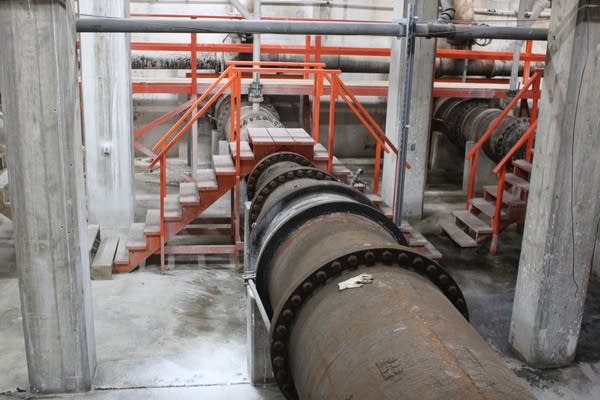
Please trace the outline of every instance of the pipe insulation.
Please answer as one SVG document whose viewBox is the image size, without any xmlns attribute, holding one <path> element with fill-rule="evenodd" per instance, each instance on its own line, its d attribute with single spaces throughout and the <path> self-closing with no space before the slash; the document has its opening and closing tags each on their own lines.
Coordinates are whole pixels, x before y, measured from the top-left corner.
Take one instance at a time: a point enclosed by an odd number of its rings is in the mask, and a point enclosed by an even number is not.
<svg viewBox="0 0 600 400">
<path fill-rule="evenodd" d="M 287 399 L 532 399 L 532 395 L 469 324 L 467 306 L 458 285 L 438 263 L 408 247 L 399 229 L 377 209 L 373 207 L 367 197 L 324 172 L 312 167 L 307 159 L 294 153 L 277 153 L 262 160 L 248 176 L 248 193 L 252 200 L 250 213 L 251 231 L 246 256 L 255 275 L 257 291 L 271 321 L 271 360 L 277 384 Z"/>
</svg>

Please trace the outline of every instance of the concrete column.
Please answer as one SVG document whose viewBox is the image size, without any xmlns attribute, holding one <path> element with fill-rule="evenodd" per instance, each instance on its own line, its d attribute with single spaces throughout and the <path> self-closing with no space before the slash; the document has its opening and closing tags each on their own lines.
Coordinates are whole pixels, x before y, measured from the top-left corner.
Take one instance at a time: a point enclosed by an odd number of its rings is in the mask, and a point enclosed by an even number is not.
<svg viewBox="0 0 600 400">
<path fill-rule="evenodd" d="M 574 358 L 579 335 L 587 287 L 600 221 L 600 136 L 597 131 L 600 123 L 598 94 L 600 90 L 600 46 L 600 0 L 581 1 L 555 1 L 553 4 L 539 123 L 523 242 L 509 340 L 514 349 L 530 364 L 539 367 L 555 367 L 570 363 Z"/>
<path fill-rule="evenodd" d="M 407 160 L 413 167 L 406 172 L 403 212 L 404 217 L 422 218 L 424 192 L 427 170 L 430 125 L 431 121 L 432 93 L 436 41 L 432 39 L 417 38 L 415 50 L 415 69 L 413 79 Z M 393 39 L 391 63 L 389 77 L 389 87 L 386 122 L 386 133 L 396 144 L 399 136 L 397 116 L 401 114 L 401 109 L 403 105 L 404 69 L 404 39 Z M 394 155 L 386 154 L 384 157 L 382 193 L 384 200 L 389 204 L 393 204 L 396 170 L 396 159 Z M 420 1 L 417 6 L 416 15 L 423 21 L 431 21 L 437 19 L 438 9 L 438 1 Z M 401 18 L 405 7 L 404 0 L 395 0 L 394 5 L 394 18 Z"/>
<path fill-rule="evenodd" d="M 0 87 L 5 115 L 5 132 L 8 149 L 9 186 L 12 201 L 16 252 L 29 379 L 32 391 L 46 393 L 90 390 L 95 368 L 95 349 L 89 277 L 89 262 L 87 253 L 79 104 L 77 90 L 76 38 L 72 0 L 42 0 L 26 3 L 16 0 L 0 0 Z"/>
<path fill-rule="evenodd" d="M 99 224 L 103 228 L 126 228 L 133 222 L 135 205 L 133 175 L 132 114 L 130 47 L 129 34 L 81 34 L 81 66 L 84 127 L 87 199 L 90 223 Z M 110 17 L 125 17 L 129 15 L 129 0 L 80 0 L 79 5 L 80 14 L 85 14 Z"/>
</svg>

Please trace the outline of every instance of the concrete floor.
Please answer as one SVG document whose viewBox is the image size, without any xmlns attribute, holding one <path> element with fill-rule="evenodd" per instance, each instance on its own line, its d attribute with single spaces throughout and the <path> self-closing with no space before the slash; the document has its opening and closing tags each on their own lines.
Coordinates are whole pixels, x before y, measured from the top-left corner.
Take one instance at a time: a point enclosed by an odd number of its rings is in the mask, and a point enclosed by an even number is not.
<svg viewBox="0 0 600 400">
<path fill-rule="evenodd" d="M 46 398 L 85 399 L 284 399 L 275 386 L 254 387 L 248 383 L 246 368 L 246 344 L 244 292 L 242 278 L 228 258 L 200 256 L 175 265 L 165 276 L 159 275 L 157 267 L 153 266 L 126 275 L 116 275 L 112 281 L 92 281 L 98 361 L 94 392 L 83 394 L 52 396 Z M 469 306 L 472 323 L 493 348 L 501 354 L 512 370 L 528 384 L 539 399 L 600 399 L 600 342 L 596 340 L 600 329 L 600 280 L 591 280 L 576 364 L 566 368 L 542 371 L 529 368 L 518 361 L 508 348 L 507 340 L 518 261 L 520 235 L 512 230 L 501 236 L 499 252 L 495 258 L 489 255 L 486 248 L 458 250 L 448 238 L 439 235 L 437 220 L 449 217 L 450 210 L 463 208 L 463 198 L 460 192 L 427 192 L 425 218 L 414 224 L 445 254 L 443 264 L 461 285 Z M 12 223 L 0 216 L 0 399 L 39 398 L 19 391 L 28 388 L 12 236 Z M 149 197 L 141 197 L 144 202 L 152 201 Z"/>
</svg>

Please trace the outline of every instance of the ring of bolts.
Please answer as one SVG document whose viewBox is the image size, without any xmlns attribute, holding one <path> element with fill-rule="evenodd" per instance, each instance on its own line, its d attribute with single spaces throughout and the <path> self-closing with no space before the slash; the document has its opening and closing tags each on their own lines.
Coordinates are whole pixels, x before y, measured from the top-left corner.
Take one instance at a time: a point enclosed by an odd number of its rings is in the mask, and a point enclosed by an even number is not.
<svg viewBox="0 0 600 400">
<path fill-rule="evenodd" d="M 253 199 L 256 190 L 256 186 L 259 176 L 268 168 L 274 164 L 281 162 L 293 162 L 302 166 L 309 167 L 314 167 L 312 163 L 306 158 L 298 154 L 290 152 L 280 152 L 266 157 L 260 161 L 258 165 L 252 170 L 247 179 L 247 194 L 249 199 Z"/>
<path fill-rule="evenodd" d="M 307 277 L 293 292 L 285 303 L 274 315 L 276 315 L 275 322 L 272 326 L 271 360 L 274 374 L 279 387 L 287 399 L 298 399 L 297 394 L 288 365 L 288 341 L 290 332 L 296 316 L 302 306 L 311 296 L 314 291 L 325 284 L 327 280 L 338 275 L 345 270 L 356 270 L 360 265 L 372 266 L 379 262 L 387 265 L 400 267 L 419 274 L 428 279 L 441 290 L 448 299 L 465 318 L 469 319 L 466 303 L 462 293 L 453 279 L 435 262 L 418 253 L 414 253 L 407 249 L 378 248 L 376 249 L 361 250 L 338 258 L 326 264 Z"/>
<path fill-rule="evenodd" d="M 278 187 L 287 182 L 298 179 L 307 178 L 318 180 L 331 181 L 338 181 L 338 179 L 316 168 L 308 167 L 300 167 L 295 169 L 289 170 L 273 179 L 261 187 L 253 202 L 252 203 L 250 211 L 250 221 L 251 226 L 256 221 L 269 194 Z"/>
</svg>

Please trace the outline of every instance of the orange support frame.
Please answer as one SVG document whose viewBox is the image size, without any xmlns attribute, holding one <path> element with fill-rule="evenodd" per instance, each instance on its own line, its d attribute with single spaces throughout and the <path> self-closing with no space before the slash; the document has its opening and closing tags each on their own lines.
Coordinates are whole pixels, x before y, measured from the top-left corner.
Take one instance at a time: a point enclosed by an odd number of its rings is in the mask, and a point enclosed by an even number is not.
<svg viewBox="0 0 600 400">
<path fill-rule="evenodd" d="M 160 163 L 160 250 L 161 272 L 164 272 L 165 240 L 167 233 L 165 229 L 165 209 L 167 165 L 167 154 L 183 137 L 195 122 L 206 113 L 222 94 L 229 90 L 230 94 L 230 141 L 235 142 L 236 187 L 233 193 L 232 204 L 239 205 L 240 195 L 239 184 L 241 177 L 241 89 L 242 75 L 257 72 L 263 75 L 274 74 L 308 74 L 313 76 L 314 83 L 315 103 L 319 105 L 315 112 L 320 114 L 320 98 L 323 94 L 324 81 L 329 82 L 330 105 L 329 109 L 328 170 L 333 172 L 333 156 L 334 152 L 336 100 L 340 96 L 370 133 L 376 142 L 374 193 L 379 193 L 379 176 L 382 151 L 398 153 L 398 149 L 393 144 L 382 129 L 350 90 L 339 78 L 341 71 L 324 69 L 324 63 L 301 63 L 239 61 L 228 62 L 228 67 L 201 96 L 192 99 L 185 104 L 188 108 L 158 142 L 151 149 L 157 153 L 150 163 L 149 169 Z M 240 243 L 239 206 L 233 208 L 232 224 L 234 228 L 233 234 L 236 245 Z M 158 118 L 161 122 L 183 111 L 183 105 L 167 115 Z M 313 136 L 318 136 L 318 124 Z M 145 131 L 141 131 L 138 136 L 144 135 Z M 203 103 L 202 108 L 197 109 Z"/>
</svg>

